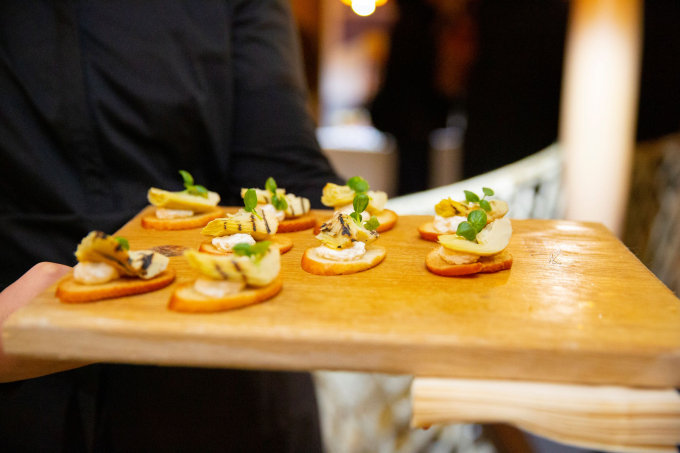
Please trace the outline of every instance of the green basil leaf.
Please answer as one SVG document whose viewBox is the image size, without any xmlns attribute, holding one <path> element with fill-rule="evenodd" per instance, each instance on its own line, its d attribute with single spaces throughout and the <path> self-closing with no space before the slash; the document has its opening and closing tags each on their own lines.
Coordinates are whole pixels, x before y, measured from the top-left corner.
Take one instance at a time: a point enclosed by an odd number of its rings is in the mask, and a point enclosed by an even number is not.
<svg viewBox="0 0 680 453">
<path fill-rule="evenodd" d="M 182 177 L 184 182 L 184 185 L 188 190 L 189 186 L 195 185 L 194 184 L 194 180 L 191 174 L 188 172 L 184 170 L 179 170 L 179 172 Z"/>
<path fill-rule="evenodd" d="M 246 256 L 260 258 L 266 254 L 271 244 L 271 241 L 264 241 L 260 242 L 257 242 L 254 246 L 246 243 L 240 243 L 233 246 L 232 250 L 236 256 Z"/>
<path fill-rule="evenodd" d="M 494 191 L 492 189 L 488 188 L 483 188 L 483 191 L 486 196 L 492 196 L 494 195 Z"/>
<path fill-rule="evenodd" d="M 257 195 L 255 189 L 248 189 L 244 196 L 244 201 L 245 211 L 253 213 L 256 216 L 261 220 L 262 219 L 255 209 L 257 205 Z"/>
<path fill-rule="evenodd" d="M 476 239 L 477 231 L 469 222 L 465 221 L 459 224 L 457 228 L 456 234 L 470 241 L 474 241 Z"/>
<path fill-rule="evenodd" d="M 284 196 L 274 195 L 272 197 L 272 204 L 277 210 L 284 211 L 288 208 L 288 204 Z"/>
<path fill-rule="evenodd" d="M 350 216 L 354 221 L 357 225 L 361 225 L 362 218 L 361 214 L 357 212 L 354 212 L 350 214 Z"/>
<path fill-rule="evenodd" d="M 272 177 L 269 177 L 266 182 L 265 185 L 265 189 L 272 193 L 272 194 L 276 194 L 277 186 L 276 182 L 275 181 Z"/>
<path fill-rule="evenodd" d="M 468 221 L 473 228 L 479 233 L 486 225 L 487 221 L 487 217 L 486 213 L 482 210 L 476 210 L 471 212 L 468 216 Z"/>
<path fill-rule="evenodd" d="M 200 196 L 206 198 L 208 198 L 208 191 L 204 186 L 198 185 L 192 185 L 187 187 L 187 193 L 191 194 L 192 195 Z"/>
<path fill-rule="evenodd" d="M 487 212 L 491 212 L 492 209 L 490 203 L 486 200 L 480 200 L 479 204 L 482 209 Z"/>
<path fill-rule="evenodd" d="M 372 216 L 369 220 L 364 223 L 364 228 L 370 231 L 372 231 L 376 229 L 380 226 L 380 223 L 376 216 Z"/>
<path fill-rule="evenodd" d="M 369 199 L 368 195 L 364 194 L 365 193 L 361 193 L 354 196 L 353 203 L 354 211 L 358 213 L 361 213 L 366 210 L 370 200 Z"/>
<path fill-rule="evenodd" d="M 476 203 L 479 202 L 479 196 L 474 193 L 470 191 L 464 190 L 465 195 L 468 202 Z"/>
<path fill-rule="evenodd" d="M 126 238 L 120 237 L 115 237 L 114 239 L 118 242 L 122 249 L 127 251 L 131 248 L 129 246 L 129 242 Z"/>
<path fill-rule="evenodd" d="M 359 176 L 356 176 L 351 178 L 347 181 L 347 185 L 354 191 L 357 193 L 364 193 L 368 191 L 370 187 L 366 180 Z"/>
</svg>

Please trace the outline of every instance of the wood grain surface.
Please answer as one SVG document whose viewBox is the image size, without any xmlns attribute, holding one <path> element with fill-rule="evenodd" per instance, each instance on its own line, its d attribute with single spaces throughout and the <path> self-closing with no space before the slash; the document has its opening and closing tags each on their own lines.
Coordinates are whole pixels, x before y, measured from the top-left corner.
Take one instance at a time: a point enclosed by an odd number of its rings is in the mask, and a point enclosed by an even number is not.
<svg viewBox="0 0 680 453">
<path fill-rule="evenodd" d="M 387 248 L 387 258 L 375 268 L 354 275 L 326 277 L 307 274 L 299 265 L 305 248 L 319 245 L 310 230 L 287 234 L 294 242 L 293 250 L 282 256 L 283 291 L 265 303 L 219 314 L 179 314 L 165 308 L 175 284 L 153 293 L 75 306 L 58 303 L 51 288 L 7 320 L 3 341 L 7 352 L 37 357 L 147 364 L 303 370 L 326 369 L 403 373 L 432 377 L 454 377 L 651 386 L 680 386 L 680 301 L 637 260 L 616 237 L 600 224 L 542 220 L 512 220 L 514 233 L 508 249 L 515 259 L 511 271 L 457 278 L 438 277 L 428 272 L 424 264 L 426 254 L 437 245 L 420 239 L 416 227 L 431 219 L 424 216 L 402 216 L 394 229 L 381 235 L 377 243 Z M 116 234 L 128 238 L 132 249 L 160 247 L 180 253 L 183 247 L 197 247 L 205 238 L 199 230 L 151 231 L 142 229 L 137 216 Z M 169 262 L 178 271 L 177 283 L 192 280 L 197 275 L 179 255 Z"/>
</svg>

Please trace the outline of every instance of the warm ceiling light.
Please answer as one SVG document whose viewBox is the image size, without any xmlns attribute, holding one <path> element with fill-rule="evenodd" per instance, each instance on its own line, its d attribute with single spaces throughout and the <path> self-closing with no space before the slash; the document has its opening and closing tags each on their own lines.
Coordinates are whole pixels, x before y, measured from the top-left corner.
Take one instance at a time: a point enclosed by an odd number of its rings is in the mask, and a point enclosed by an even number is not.
<svg viewBox="0 0 680 453">
<path fill-rule="evenodd" d="M 357 14 L 361 16 L 367 16 L 371 14 L 375 11 L 376 4 L 375 0 L 352 0 L 351 6 L 353 11 Z"/>
<path fill-rule="evenodd" d="M 352 10 L 358 15 L 363 16 L 367 16 L 373 13 L 377 7 L 384 5 L 388 0 L 342 0 L 343 3 L 351 6 Z"/>
</svg>

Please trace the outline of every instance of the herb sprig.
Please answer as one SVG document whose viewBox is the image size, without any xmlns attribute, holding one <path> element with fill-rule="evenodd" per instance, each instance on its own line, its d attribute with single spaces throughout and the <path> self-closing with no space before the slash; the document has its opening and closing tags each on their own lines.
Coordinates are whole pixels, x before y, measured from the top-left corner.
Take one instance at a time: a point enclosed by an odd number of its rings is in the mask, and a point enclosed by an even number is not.
<svg viewBox="0 0 680 453">
<path fill-rule="evenodd" d="M 480 199 L 478 195 L 470 191 L 464 190 L 465 195 L 468 202 L 473 203 L 478 203 L 483 210 L 490 213 L 492 209 L 490 204 L 485 198 L 488 196 L 494 196 L 494 191 L 489 188 L 483 188 L 484 196 Z"/>
<path fill-rule="evenodd" d="M 478 233 L 486 226 L 487 220 L 487 215 L 485 211 L 477 209 L 471 212 L 468 216 L 466 221 L 460 223 L 457 228 L 456 234 L 463 237 L 469 241 L 474 241 Z"/>
<path fill-rule="evenodd" d="M 284 196 L 277 194 L 277 185 L 275 181 L 272 177 L 269 177 L 265 183 L 265 187 L 272 195 L 272 204 L 276 209 L 280 211 L 284 211 L 288 208 L 288 204 Z"/>
<path fill-rule="evenodd" d="M 244 196 L 244 210 L 253 214 L 259 219 L 262 220 L 262 218 L 256 210 L 257 202 L 257 195 L 255 190 L 251 188 L 247 190 Z"/>
<path fill-rule="evenodd" d="M 354 196 L 353 203 L 354 212 L 351 213 L 350 216 L 354 221 L 357 225 L 362 226 L 366 229 L 371 231 L 376 229 L 381 225 L 376 216 L 372 216 L 368 221 L 363 222 L 363 219 L 361 213 L 366 210 L 369 203 L 369 197 L 364 193 L 360 193 Z"/>
<path fill-rule="evenodd" d="M 208 190 L 204 186 L 200 185 L 195 185 L 194 180 L 191 174 L 184 170 L 178 170 L 183 179 L 185 188 L 187 193 L 191 195 L 202 196 L 200 197 L 208 198 Z"/>
<path fill-rule="evenodd" d="M 239 256 L 243 256 L 254 257 L 256 261 L 261 260 L 263 256 L 267 253 L 271 244 L 271 241 L 262 241 L 252 245 L 245 243 L 240 243 L 233 246 L 232 250 L 235 255 Z"/>
<path fill-rule="evenodd" d="M 129 241 L 126 238 L 122 237 L 114 237 L 114 238 L 118 243 L 122 249 L 122 250 L 129 251 L 130 247 L 129 245 Z"/>
<path fill-rule="evenodd" d="M 347 186 L 351 189 L 358 194 L 367 193 L 370 188 L 368 182 L 363 178 L 359 176 L 351 177 L 347 182 Z"/>
</svg>

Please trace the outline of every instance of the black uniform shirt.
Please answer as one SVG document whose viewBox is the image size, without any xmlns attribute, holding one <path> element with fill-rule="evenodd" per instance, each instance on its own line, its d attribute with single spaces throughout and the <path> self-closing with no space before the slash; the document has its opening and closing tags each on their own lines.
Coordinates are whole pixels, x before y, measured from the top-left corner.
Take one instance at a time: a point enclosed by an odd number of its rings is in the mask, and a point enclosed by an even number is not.
<svg viewBox="0 0 680 453">
<path fill-rule="evenodd" d="M 240 187 L 263 187 L 266 177 L 273 176 L 281 186 L 318 204 L 321 186 L 336 177 L 319 150 L 305 103 L 305 92 L 297 43 L 286 1 L 65 1 L 15 1 L 0 2 L 0 253 L 2 288 L 42 259 L 73 265 L 75 245 L 93 228 L 111 233 L 147 204 L 146 193 L 151 186 L 169 190 L 183 190 L 179 169 L 190 171 L 197 182 L 223 195 L 223 203 L 240 203 Z"/>
<path fill-rule="evenodd" d="M 240 187 L 262 187 L 267 176 L 275 177 L 279 185 L 318 204 L 323 183 L 338 180 L 316 144 L 312 122 L 306 111 L 300 57 L 287 0 L 210 1 L 130 0 L 126 1 L 64 0 L 40 1 L 8 0 L 0 2 L 0 259 L 2 286 L 9 284 L 37 262 L 46 260 L 73 265 L 75 245 L 93 228 L 112 233 L 147 204 L 146 193 L 151 186 L 169 190 L 182 190 L 179 168 L 191 172 L 197 182 L 221 194 L 225 204 L 240 203 Z M 214 451 L 312 451 L 320 449 L 315 400 L 308 375 L 301 374 L 100 365 L 30 380 L 16 385 L 0 385 L 0 451 Z"/>
</svg>

